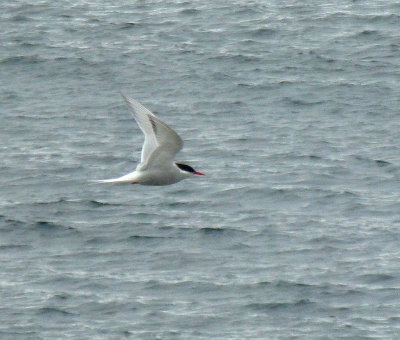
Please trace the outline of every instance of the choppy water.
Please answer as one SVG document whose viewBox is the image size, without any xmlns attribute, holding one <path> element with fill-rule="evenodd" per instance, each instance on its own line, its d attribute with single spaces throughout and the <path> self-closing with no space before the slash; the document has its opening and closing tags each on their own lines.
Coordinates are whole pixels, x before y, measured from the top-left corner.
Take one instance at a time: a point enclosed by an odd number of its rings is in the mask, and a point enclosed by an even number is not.
<svg viewBox="0 0 400 340">
<path fill-rule="evenodd" d="M 400 335 L 400 202 L 399 94 L 400 82 L 400 4 L 396 1 L 339 1 L 323 4 L 319 1 L 117 1 L 32 2 L 19 0 L 0 3 L 0 262 L 0 339 L 398 339 Z M 167 187 L 92 185 L 86 180 L 119 176 L 133 169 L 138 161 L 143 137 L 118 93 L 121 89 L 146 105 L 180 133 L 186 146 L 178 157 L 209 176 L 186 181 Z"/>
</svg>

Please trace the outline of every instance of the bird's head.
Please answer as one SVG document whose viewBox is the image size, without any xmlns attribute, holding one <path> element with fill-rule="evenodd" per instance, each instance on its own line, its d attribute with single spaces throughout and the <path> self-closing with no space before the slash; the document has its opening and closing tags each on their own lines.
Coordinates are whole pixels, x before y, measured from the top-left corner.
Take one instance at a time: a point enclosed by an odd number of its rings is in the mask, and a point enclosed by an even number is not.
<svg viewBox="0 0 400 340">
<path fill-rule="evenodd" d="M 182 171 L 188 173 L 190 173 L 194 175 L 204 175 L 206 174 L 197 171 L 190 166 L 185 164 L 179 163 L 175 163 L 178 168 Z"/>
</svg>

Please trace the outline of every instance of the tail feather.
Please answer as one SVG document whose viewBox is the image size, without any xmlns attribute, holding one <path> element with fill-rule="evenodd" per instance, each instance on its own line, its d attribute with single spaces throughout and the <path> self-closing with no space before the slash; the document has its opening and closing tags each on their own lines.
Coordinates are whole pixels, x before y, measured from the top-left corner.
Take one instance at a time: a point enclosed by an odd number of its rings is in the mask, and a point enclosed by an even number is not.
<svg viewBox="0 0 400 340">
<path fill-rule="evenodd" d="M 91 180 L 88 182 L 97 183 L 113 183 L 122 182 L 117 178 L 113 179 L 109 179 L 99 180 Z"/>
<path fill-rule="evenodd" d="M 137 182 L 138 180 L 138 174 L 135 172 L 134 172 L 118 178 L 107 179 L 99 180 L 92 180 L 89 182 L 100 183 L 128 183 Z"/>
</svg>

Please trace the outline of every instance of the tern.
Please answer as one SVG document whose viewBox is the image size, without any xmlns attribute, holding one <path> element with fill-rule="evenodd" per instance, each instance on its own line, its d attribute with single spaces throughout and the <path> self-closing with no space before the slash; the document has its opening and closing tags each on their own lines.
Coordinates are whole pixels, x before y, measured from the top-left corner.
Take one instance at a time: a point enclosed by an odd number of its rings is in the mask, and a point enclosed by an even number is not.
<svg viewBox="0 0 400 340">
<path fill-rule="evenodd" d="M 137 166 L 136 170 L 123 176 L 117 178 L 98 180 L 95 182 L 104 183 L 128 183 L 145 185 L 160 186 L 173 184 L 190 177 L 194 175 L 203 175 L 205 174 L 195 170 L 190 166 L 182 163 L 175 162 L 174 157 L 183 148 L 183 142 L 180 136 L 171 128 L 150 111 L 137 101 L 126 96 L 121 92 L 123 98 L 131 109 L 135 119 L 145 136 L 144 142 L 141 153 L 141 163 Z"/>
</svg>

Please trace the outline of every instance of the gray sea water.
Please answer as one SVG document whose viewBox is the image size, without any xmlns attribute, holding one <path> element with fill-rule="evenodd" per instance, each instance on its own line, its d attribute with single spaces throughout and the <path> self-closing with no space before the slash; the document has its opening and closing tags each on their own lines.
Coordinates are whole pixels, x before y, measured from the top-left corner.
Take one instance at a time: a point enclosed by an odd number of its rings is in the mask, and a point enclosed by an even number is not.
<svg viewBox="0 0 400 340">
<path fill-rule="evenodd" d="M 400 3 L 394 0 L 276 1 L 99 1 L 2 0 L 0 15 L 0 339 L 400 339 L 400 114 Z M 186 145 L 177 158 L 208 174 L 165 187 L 90 184 L 88 180 L 120 176 L 136 168 L 144 138 L 119 94 L 120 89 L 140 101 L 180 133 Z"/>
</svg>

